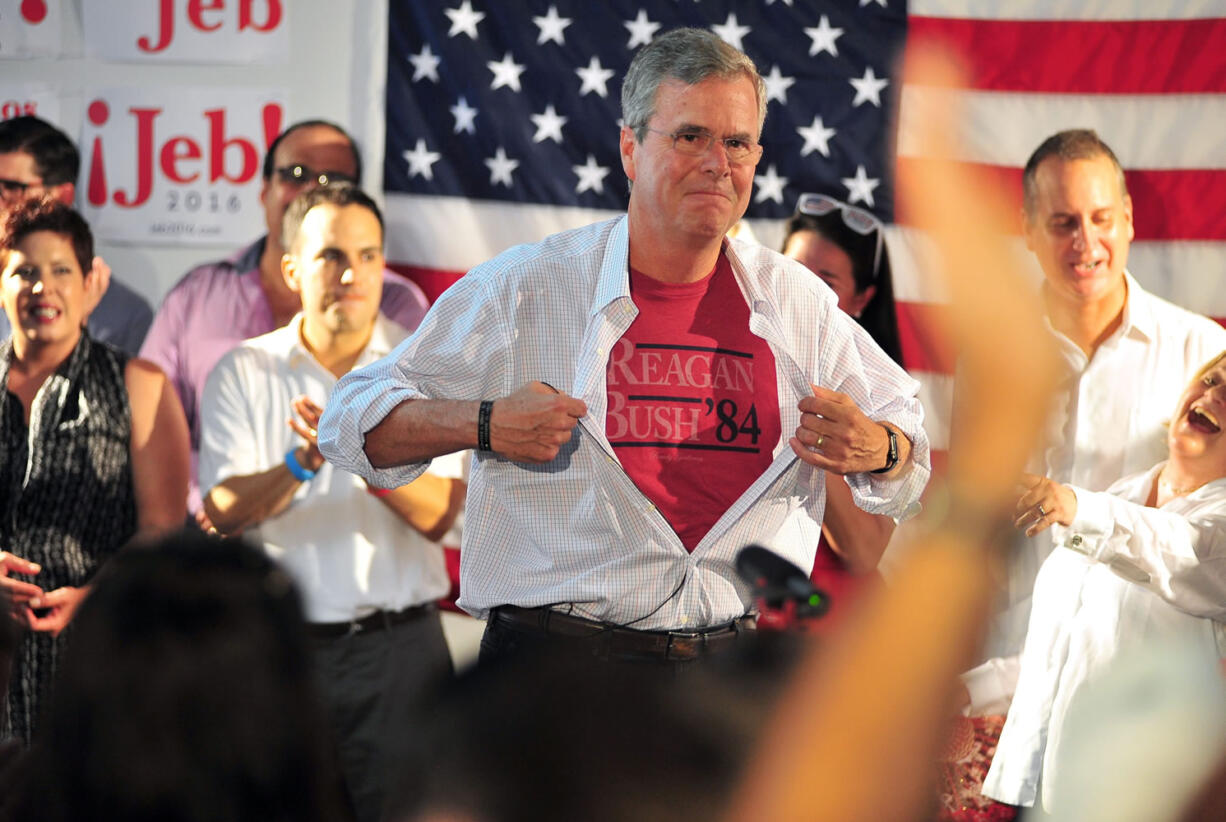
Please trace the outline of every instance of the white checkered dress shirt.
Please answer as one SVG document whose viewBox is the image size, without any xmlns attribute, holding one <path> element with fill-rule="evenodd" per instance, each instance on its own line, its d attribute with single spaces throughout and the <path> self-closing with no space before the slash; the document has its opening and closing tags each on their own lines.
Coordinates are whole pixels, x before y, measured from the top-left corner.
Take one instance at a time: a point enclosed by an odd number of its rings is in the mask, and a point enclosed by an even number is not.
<svg viewBox="0 0 1226 822">
<path fill-rule="evenodd" d="M 427 463 L 375 470 L 363 451 L 364 435 L 401 402 L 417 398 L 497 399 L 536 379 L 586 402 L 588 413 L 554 461 L 540 465 L 516 463 L 489 453 L 474 456 L 461 557 L 462 607 L 480 617 L 497 605 L 573 605 L 576 615 L 640 628 L 692 630 L 724 623 L 745 614 L 749 593 L 734 571 L 735 554 L 748 543 L 764 544 L 806 570 L 812 566 L 825 504 L 824 473 L 797 460 L 786 441 L 799 424 L 798 400 L 811 393 L 810 382 L 848 394 L 870 418 L 895 423 L 912 441 L 911 465 L 892 480 L 865 473 L 847 477 L 859 506 L 871 512 L 901 517 L 912 515 L 931 471 L 916 382 L 890 360 L 855 322 L 840 311 L 832 291 L 800 265 L 758 245 L 729 240 L 725 251 L 751 309 L 750 330 L 767 341 L 775 356 L 783 436 L 768 471 L 758 477 L 689 554 L 661 514 L 627 476 L 604 433 L 608 352 L 638 314 L 628 291 L 628 220 L 624 217 L 548 237 L 539 244 L 516 247 L 473 269 L 437 301 L 415 334 L 384 359 L 345 376 L 336 387 L 320 426 L 320 447 L 329 461 L 386 488 L 408 482 L 425 470 Z"/>
</svg>

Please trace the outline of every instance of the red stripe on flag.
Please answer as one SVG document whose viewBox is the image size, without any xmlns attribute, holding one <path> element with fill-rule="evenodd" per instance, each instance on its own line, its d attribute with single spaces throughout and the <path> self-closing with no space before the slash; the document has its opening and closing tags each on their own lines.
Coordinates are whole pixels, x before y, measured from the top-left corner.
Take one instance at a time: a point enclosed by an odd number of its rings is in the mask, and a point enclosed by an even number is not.
<svg viewBox="0 0 1226 822">
<path fill-rule="evenodd" d="M 1125 170 L 1125 177 L 1134 205 L 1134 223 L 1137 241 L 1195 240 L 1210 241 L 1226 240 L 1226 170 L 1211 169 Z M 968 164 L 989 175 L 993 184 L 1008 196 L 1012 206 L 1020 211 L 1022 204 L 1022 169 L 982 164 Z M 915 166 L 926 161 L 915 157 L 898 157 L 899 175 L 912 173 Z M 901 208 L 895 216 L 899 224 L 914 225 L 913 219 Z M 921 207 L 931 207 L 927 202 Z"/>
<path fill-rule="evenodd" d="M 904 366 L 910 371 L 924 371 L 943 374 L 953 374 L 956 357 L 954 346 L 941 330 L 947 326 L 948 305 L 944 304 L 905 302 L 896 302 L 896 309 Z"/>
<path fill-rule="evenodd" d="M 981 90 L 1065 93 L 1157 94 L 1162 93 L 1220 93 L 1226 90 L 1226 19 L 1152 20 L 1123 21 L 982 20 L 914 16 L 909 18 L 908 41 L 929 40 L 947 44 L 959 50 L 970 75 L 970 86 Z"/>
<path fill-rule="evenodd" d="M 390 269 L 410 279 L 422 289 L 431 304 L 449 287 L 461 277 L 466 272 L 430 268 L 388 261 L 387 265 Z"/>
</svg>

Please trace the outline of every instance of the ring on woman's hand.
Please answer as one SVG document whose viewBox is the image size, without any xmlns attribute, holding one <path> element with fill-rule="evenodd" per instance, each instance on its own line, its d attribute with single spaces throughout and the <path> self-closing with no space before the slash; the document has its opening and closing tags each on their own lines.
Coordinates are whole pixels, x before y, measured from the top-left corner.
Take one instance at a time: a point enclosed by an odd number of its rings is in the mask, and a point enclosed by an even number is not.
<svg viewBox="0 0 1226 822">
<path fill-rule="evenodd" d="M 824 441 L 824 435 L 819 435 L 819 436 L 815 444 L 815 448 L 820 449 Z"/>
<path fill-rule="evenodd" d="M 1048 512 L 1044 508 L 1041 502 L 1037 507 L 1038 512 L 1041 517 L 1045 517 Z"/>
</svg>

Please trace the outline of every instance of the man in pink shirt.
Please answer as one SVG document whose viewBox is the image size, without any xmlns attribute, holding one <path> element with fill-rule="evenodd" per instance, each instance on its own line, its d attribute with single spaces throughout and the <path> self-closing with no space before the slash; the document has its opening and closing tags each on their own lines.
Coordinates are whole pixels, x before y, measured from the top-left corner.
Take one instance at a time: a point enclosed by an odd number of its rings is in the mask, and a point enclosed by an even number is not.
<svg viewBox="0 0 1226 822">
<path fill-rule="evenodd" d="M 264 160 L 261 196 L 267 234 L 227 259 L 202 264 L 192 270 L 168 293 L 158 311 L 140 353 L 163 369 L 179 394 L 191 430 L 192 468 L 189 508 L 199 519 L 200 499 L 195 470 L 199 445 L 199 401 L 207 376 L 220 358 L 242 341 L 283 327 L 301 308 L 300 298 L 286 286 L 281 271 L 282 245 L 279 230 L 286 207 L 299 193 L 332 182 L 358 182 L 361 172 L 361 158 L 351 137 L 339 126 L 319 119 L 292 124 L 274 140 Z M 415 284 L 385 269 L 381 313 L 409 331 L 415 329 L 429 307 L 425 296 Z"/>
</svg>

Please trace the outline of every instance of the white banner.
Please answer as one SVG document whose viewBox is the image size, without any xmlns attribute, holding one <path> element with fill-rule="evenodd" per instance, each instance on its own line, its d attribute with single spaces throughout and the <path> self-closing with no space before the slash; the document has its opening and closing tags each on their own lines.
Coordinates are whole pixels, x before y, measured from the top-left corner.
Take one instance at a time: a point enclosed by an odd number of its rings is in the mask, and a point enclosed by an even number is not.
<svg viewBox="0 0 1226 822">
<path fill-rule="evenodd" d="M 47 84 L 14 84 L 0 83 L 0 120 L 26 115 L 35 115 L 64 129 L 62 102 L 57 90 Z"/>
<path fill-rule="evenodd" d="M 285 125 L 286 91 L 279 89 L 258 90 L 214 87 L 153 87 L 145 89 L 110 88 L 88 93 L 80 146 L 84 165 L 78 187 L 78 204 L 101 242 L 235 246 L 263 232 L 263 213 L 259 198 L 262 179 L 260 165 L 269 144 Z"/>
<path fill-rule="evenodd" d="M 90 56 L 111 60 L 175 62 L 215 64 L 286 63 L 289 55 L 288 0 L 83 0 L 85 49 Z"/>
<path fill-rule="evenodd" d="M 55 57 L 63 52 L 62 8 L 66 5 L 62 0 L 0 0 L 0 58 Z"/>
</svg>

